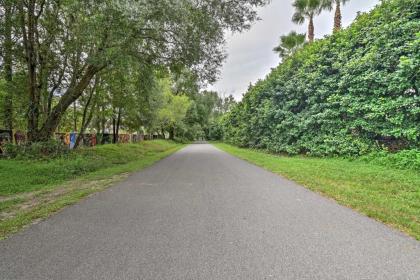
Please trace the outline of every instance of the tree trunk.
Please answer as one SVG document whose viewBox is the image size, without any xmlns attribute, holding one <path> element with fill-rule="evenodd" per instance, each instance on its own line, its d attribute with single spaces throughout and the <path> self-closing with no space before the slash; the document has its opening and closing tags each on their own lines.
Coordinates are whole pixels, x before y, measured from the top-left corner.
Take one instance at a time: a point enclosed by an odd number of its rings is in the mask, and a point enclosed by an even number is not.
<svg viewBox="0 0 420 280">
<path fill-rule="evenodd" d="M 342 26 L 342 22 L 341 5 L 341 0 L 336 0 L 336 7 L 334 21 L 334 27 L 333 31 L 334 33 L 340 31 Z"/>
<path fill-rule="evenodd" d="M 58 89 L 60 84 L 61 84 L 64 77 L 67 66 L 67 64 L 68 56 L 66 55 L 64 59 L 63 66 L 60 72 L 59 76 L 57 80 L 49 91 L 47 101 L 47 110 L 46 112 L 48 116 L 51 112 L 52 107 L 52 103 L 55 91 Z"/>
<path fill-rule="evenodd" d="M 105 114 L 105 108 L 103 104 L 101 106 L 101 128 L 102 134 L 106 134 L 105 133 L 106 120 L 104 116 Z"/>
<path fill-rule="evenodd" d="M 119 141 L 119 131 L 121 120 L 121 114 L 122 110 L 121 107 L 119 107 L 118 112 L 117 118 L 117 122 L 115 134 L 116 143 L 120 142 Z"/>
<path fill-rule="evenodd" d="M 77 130 L 77 115 L 76 102 L 77 101 L 73 102 L 73 131 L 76 132 Z"/>
<path fill-rule="evenodd" d="M 175 138 L 175 130 L 172 126 L 169 131 L 169 138 L 170 140 L 174 140 Z"/>
<path fill-rule="evenodd" d="M 314 27 L 313 16 L 311 15 L 309 19 L 308 32 L 308 39 L 310 43 L 314 41 Z"/>
<path fill-rule="evenodd" d="M 96 83 L 90 94 L 87 101 L 83 112 L 82 121 L 81 127 L 78 135 L 76 141 L 74 148 L 75 149 L 79 146 L 85 132 L 92 119 L 93 115 L 93 113 L 96 103 L 95 105 L 96 101 L 91 107 L 91 110 L 88 116 L 87 113 L 95 91 Z"/>
<path fill-rule="evenodd" d="M 26 14 L 23 1 L 19 1 L 19 10 L 21 26 L 20 26 L 22 33 L 26 59 L 28 70 L 28 91 L 29 95 L 28 118 L 28 141 L 31 142 L 38 138 L 37 133 L 39 113 L 39 95 L 37 83 L 37 69 L 35 40 L 35 36 L 37 25 L 37 17 L 35 14 L 35 0 L 29 0 L 25 5 L 27 9 Z"/>
<path fill-rule="evenodd" d="M 4 103 L 4 125 L 5 129 L 9 130 L 13 130 L 13 95 L 12 82 L 13 78 L 12 61 L 13 61 L 12 54 L 13 43 L 12 38 L 12 5 L 10 0 L 6 0 L 4 3 L 4 43 L 3 47 L 4 51 L 4 58 L 3 62 L 4 72 L 4 76 L 6 83 L 6 93 Z"/>
<path fill-rule="evenodd" d="M 36 134 L 38 126 L 39 116 L 39 96 L 37 88 L 37 69 L 35 45 L 35 17 L 34 13 L 35 5 L 35 1 L 29 1 L 28 8 L 28 22 L 27 41 L 26 45 L 27 55 L 28 72 L 29 80 L 29 95 L 28 128 L 28 139 L 30 143 L 36 138 Z"/>
<path fill-rule="evenodd" d="M 56 128 L 61 118 L 70 105 L 78 99 L 83 93 L 85 89 L 96 74 L 103 69 L 107 65 L 100 66 L 88 65 L 84 74 L 80 80 L 75 86 L 68 89 L 60 99 L 57 105 L 53 109 L 51 113 L 46 120 L 39 131 L 36 135 L 31 141 L 45 141 L 50 139 Z"/>
<path fill-rule="evenodd" d="M 113 124 L 113 138 L 112 143 L 115 144 L 116 142 L 116 121 L 115 117 L 112 118 Z"/>
</svg>

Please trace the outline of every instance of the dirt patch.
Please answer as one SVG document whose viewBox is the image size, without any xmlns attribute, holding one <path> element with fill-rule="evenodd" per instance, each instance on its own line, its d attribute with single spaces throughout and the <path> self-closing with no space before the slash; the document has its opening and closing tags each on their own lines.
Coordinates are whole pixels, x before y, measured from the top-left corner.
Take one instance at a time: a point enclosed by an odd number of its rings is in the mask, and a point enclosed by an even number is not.
<svg viewBox="0 0 420 280">
<path fill-rule="evenodd" d="M 29 212 L 43 204 L 48 204 L 53 203 L 64 196 L 69 195 L 75 192 L 86 190 L 92 191 L 99 191 L 108 187 L 114 183 L 122 180 L 128 176 L 128 173 L 116 175 L 109 178 L 94 180 L 74 180 L 63 184 L 49 190 L 38 191 L 5 197 L 1 197 L 0 202 L 4 202 L 16 200 L 19 202 L 10 205 L 12 206 L 7 207 L 0 212 L 0 222 L 13 218 L 22 213 Z"/>
</svg>

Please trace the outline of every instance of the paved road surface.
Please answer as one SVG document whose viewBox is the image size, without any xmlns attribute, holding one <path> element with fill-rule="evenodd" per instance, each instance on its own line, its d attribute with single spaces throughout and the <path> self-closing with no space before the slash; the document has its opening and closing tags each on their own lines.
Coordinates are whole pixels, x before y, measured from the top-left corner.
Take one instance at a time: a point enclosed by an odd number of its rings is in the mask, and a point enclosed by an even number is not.
<svg viewBox="0 0 420 280">
<path fill-rule="evenodd" d="M 58 214 L 0 243 L 0 279 L 62 279 L 157 279 L 254 279 L 393 279 L 420 279 L 420 243 L 398 232 L 309 191 L 293 183 L 220 151 L 209 145 L 191 145 L 181 151 L 161 161 L 152 167 L 133 175 L 126 181 L 64 210 Z"/>
</svg>

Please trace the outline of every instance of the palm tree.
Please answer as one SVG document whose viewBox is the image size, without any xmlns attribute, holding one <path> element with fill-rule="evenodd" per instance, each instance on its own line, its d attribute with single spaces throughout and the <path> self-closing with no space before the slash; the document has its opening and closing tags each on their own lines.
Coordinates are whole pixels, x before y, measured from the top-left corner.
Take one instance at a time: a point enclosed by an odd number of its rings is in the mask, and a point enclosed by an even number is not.
<svg viewBox="0 0 420 280">
<path fill-rule="evenodd" d="M 327 3 L 325 4 L 325 8 L 331 10 L 334 4 L 335 4 L 336 10 L 335 8 L 334 23 L 333 33 L 340 31 L 342 27 L 342 19 L 341 8 L 341 4 L 345 5 L 349 0 L 327 0 Z"/>
<path fill-rule="evenodd" d="M 284 58 L 290 56 L 304 44 L 306 36 L 306 34 L 298 34 L 297 32 L 293 31 L 288 34 L 280 37 L 280 42 L 279 46 L 275 47 L 273 51 L 278 53 L 281 58 Z"/>
<path fill-rule="evenodd" d="M 295 8 L 295 13 L 292 18 L 292 21 L 298 24 L 303 24 L 307 20 L 309 21 L 308 28 L 308 38 L 309 42 L 313 42 L 314 38 L 314 25 L 313 20 L 315 16 L 319 15 L 322 11 L 330 6 L 330 0 L 296 0 L 293 4 Z"/>
</svg>

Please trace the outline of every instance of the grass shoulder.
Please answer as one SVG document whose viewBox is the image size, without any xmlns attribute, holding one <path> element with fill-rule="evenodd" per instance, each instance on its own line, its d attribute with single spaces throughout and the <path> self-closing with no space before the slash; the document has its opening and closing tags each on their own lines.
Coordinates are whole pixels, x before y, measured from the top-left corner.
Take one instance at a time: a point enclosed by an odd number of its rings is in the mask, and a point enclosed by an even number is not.
<svg viewBox="0 0 420 280">
<path fill-rule="evenodd" d="M 303 185 L 307 188 L 334 199 L 339 203 L 352 208 L 368 216 L 400 230 L 420 240 L 420 172 L 413 170 L 406 170 L 383 166 L 361 161 L 353 161 L 343 158 L 316 158 L 296 156 L 292 157 L 275 155 L 258 150 L 242 148 L 223 143 L 212 143 L 218 148 L 229 153 Z"/>
<path fill-rule="evenodd" d="M 0 209 L 0 239 L 3 239 L 12 233 L 16 232 L 26 225 L 46 217 L 68 205 L 73 204 L 91 194 L 102 190 L 124 179 L 132 172 L 138 171 L 175 152 L 186 145 L 168 141 L 158 140 L 156 141 L 147 141 L 136 144 L 108 145 L 98 146 L 93 148 L 81 149 L 63 157 L 47 160 L 0 160 Z"/>
</svg>

